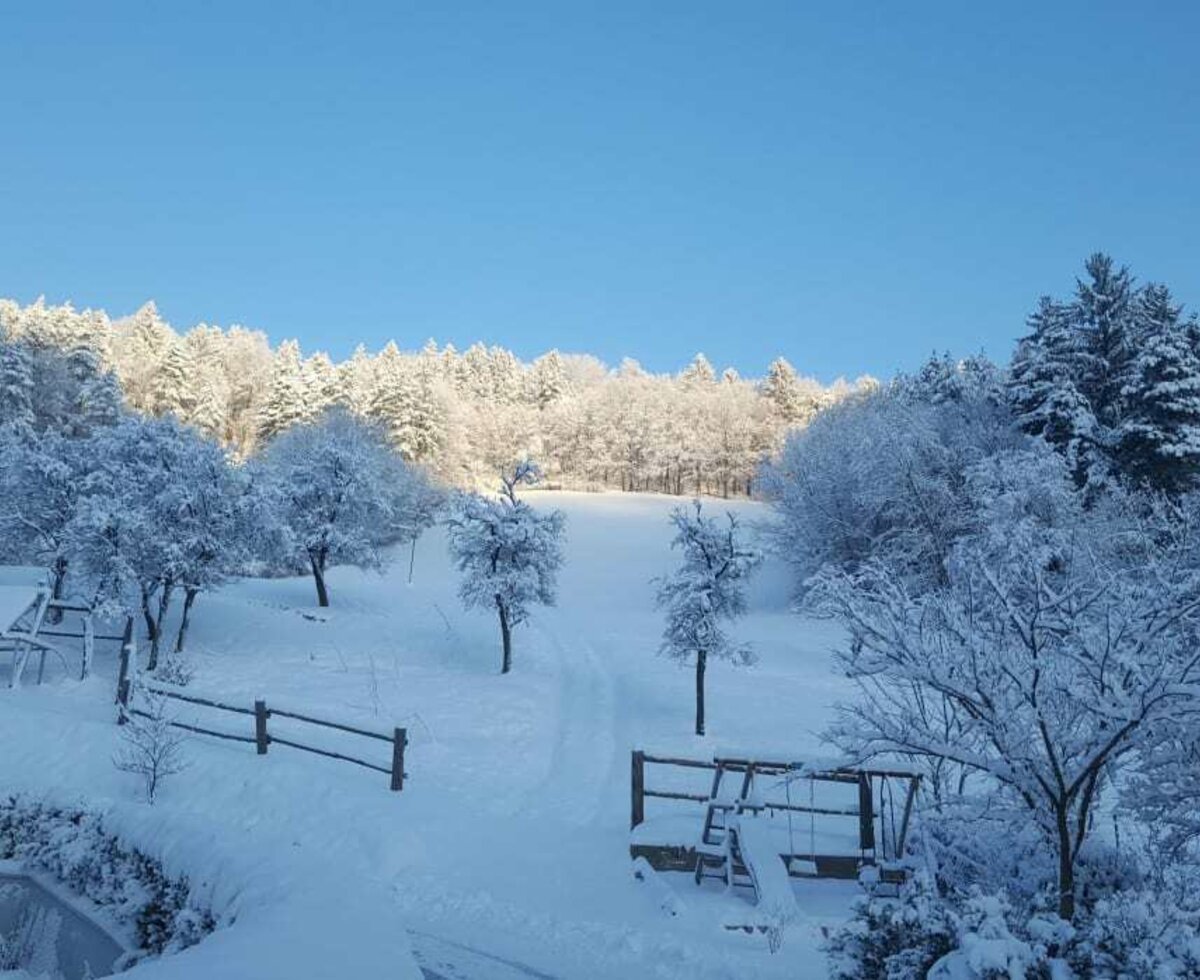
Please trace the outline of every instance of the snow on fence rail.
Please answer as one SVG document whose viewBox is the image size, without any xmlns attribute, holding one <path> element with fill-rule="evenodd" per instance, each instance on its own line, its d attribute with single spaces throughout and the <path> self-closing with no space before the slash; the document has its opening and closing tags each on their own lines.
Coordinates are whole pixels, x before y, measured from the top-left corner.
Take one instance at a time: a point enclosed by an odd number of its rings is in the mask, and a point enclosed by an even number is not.
<svg viewBox="0 0 1200 980">
<path fill-rule="evenodd" d="M 171 726 L 196 733 L 255 745 L 258 755 L 267 755 L 270 744 L 276 744 L 346 762 L 389 775 L 391 791 L 402 791 L 405 777 L 405 752 L 408 740 L 406 727 L 395 727 L 391 736 L 278 708 L 268 708 L 265 700 L 255 700 L 252 709 L 173 690 L 160 684 L 141 682 L 136 686 L 159 696 L 209 709 L 254 717 L 254 735 L 246 735 L 217 730 L 172 719 L 168 721 Z M 311 725 L 344 732 L 390 744 L 392 749 L 390 768 L 357 757 L 306 744 L 271 734 L 268 730 L 268 720 L 275 715 Z M 131 629 L 127 628 L 121 656 L 116 702 L 118 706 L 118 725 L 126 724 L 129 716 L 148 717 L 152 715 L 133 704 L 134 686 L 130 671 L 132 643 Z"/>
</svg>

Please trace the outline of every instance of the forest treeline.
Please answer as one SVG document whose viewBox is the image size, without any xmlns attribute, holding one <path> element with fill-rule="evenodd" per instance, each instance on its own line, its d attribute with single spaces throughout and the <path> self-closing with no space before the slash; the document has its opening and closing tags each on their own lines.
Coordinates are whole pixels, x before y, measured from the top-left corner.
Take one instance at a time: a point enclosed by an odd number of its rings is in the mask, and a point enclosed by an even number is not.
<svg viewBox="0 0 1200 980">
<path fill-rule="evenodd" d="M 824 385 L 800 375 L 780 357 L 760 380 L 743 379 L 730 369 L 719 373 L 701 353 L 677 375 L 651 374 L 629 359 L 613 370 L 592 356 L 549 352 L 527 364 L 505 349 L 476 344 L 463 351 L 429 342 L 419 351 L 403 351 L 393 342 L 374 355 L 361 348 L 340 364 L 319 352 L 306 356 L 294 340 L 272 347 L 263 333 L 236 326 L 227 329 L 201 324 L 179 334 L 149 302 L 131 316 L 113 319 L 101 311 L 0 299 L 0 340 L 35 349 L 54 349 L 76 359 L 76 375 L 112 371 L 126 407 L 153 416 L 170 415 L 218 441 L 244 460 L 292 425 L 314 420 L 334 404 L 381 423 L 405 460 L 422 464 L 454 485 L 488 485 L 515 459 L 534 457 L 542 462 L 548 486 L 717 494 L 749 493 L 757 465 L 780 448 L 788 431 L 807 422 L 818 410 L 874 383 L 870 378 Z"/>
</svg>

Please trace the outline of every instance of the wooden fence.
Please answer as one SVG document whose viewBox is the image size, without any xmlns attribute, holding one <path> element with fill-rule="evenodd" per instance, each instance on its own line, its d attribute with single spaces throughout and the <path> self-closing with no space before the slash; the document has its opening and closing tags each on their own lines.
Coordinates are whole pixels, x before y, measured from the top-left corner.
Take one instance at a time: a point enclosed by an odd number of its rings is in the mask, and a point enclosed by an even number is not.
<svg viewBox="0 0 1200 980">
<path fill-rule="evenodd" d="M 237 734 L 173 720 L 166 722 L 172 726 L 199 734 L 255 745 L 258 755 L 267 755 L 270 744 L 276 744 L 346 762 L 389 775 L 391 791 L 402 791 L 406 773 L 404 767 L 407 742 L 407 729 L 400 727 L 394 728 L 391 736 L 278 708 L 268 708 L 265 700 L 255 700 L 253 706 L 249 708 L 177 691 L 160 685 L 139 681 L 135 688 L 131 672 L 131 627 L 127 627 L 122 650 L 117 691 L 118 724 L 124 725 L 130 716 L 148 718 L 153 716 L 135 705 L 136 688 L 166 698 L 209 709 L 254 718 L 253 734 Z M 391 747 L 391 766 L 387 767 L 359 758 L 291 740 L 269 732 L 268 723 L 272 717 L 288 718 L 302 723 L 352 734 L 365 738 L 389 743 Z"/>
</svg>

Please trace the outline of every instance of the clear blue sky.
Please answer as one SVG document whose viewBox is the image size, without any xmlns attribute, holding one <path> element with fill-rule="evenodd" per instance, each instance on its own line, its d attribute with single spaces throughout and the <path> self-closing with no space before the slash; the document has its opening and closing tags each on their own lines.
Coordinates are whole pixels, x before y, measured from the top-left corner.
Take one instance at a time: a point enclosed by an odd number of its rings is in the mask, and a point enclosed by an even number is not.
<svg viewBox="0 0 1200 980">
<path fill-rule="evenodd" d="M 1038 294 L 1066 291 L 1087 252 L 1105 248 L 1145 278 L 1165 279 L 1190 306 L 1200 301 L 1200 3 L 806 3 L 798 2 L 427 3 L 21 3 L 0 13 L 0 296 L 65 300 L 125 313 L 152 297 L 175 325 L 240 322 L 342 357 L 357 343 L 499 342 L 528 357 L 553 346 L 674 370 L 701 349 L 715 362 L 755 374 L 778 352 L 820 378 L 911 367 L 933 348 L 1006 356 Z"/>
</svg>

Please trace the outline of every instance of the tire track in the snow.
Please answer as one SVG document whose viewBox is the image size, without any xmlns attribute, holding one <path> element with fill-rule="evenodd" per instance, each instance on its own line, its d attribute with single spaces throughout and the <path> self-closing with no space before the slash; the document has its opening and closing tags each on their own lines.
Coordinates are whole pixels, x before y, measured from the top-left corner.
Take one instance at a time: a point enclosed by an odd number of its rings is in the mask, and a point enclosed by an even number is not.
<svg viewBox="0 0 1200 980">
<path fill-rule="evenodd" d="M 556 658 L 559 683 L 559 701 L 551 760 L 546 777 L 521 804 L 521 811 L 529 816 L 556 819 L 575 825 L 585 825 L 595 821 L 609 792 L 614 769 L 616 697 L 616 684 L 611 672 L 589 643 L 580 636 L 564 643 L 550 624 L 545 624 L 542 633 Z"/>
</svg>

